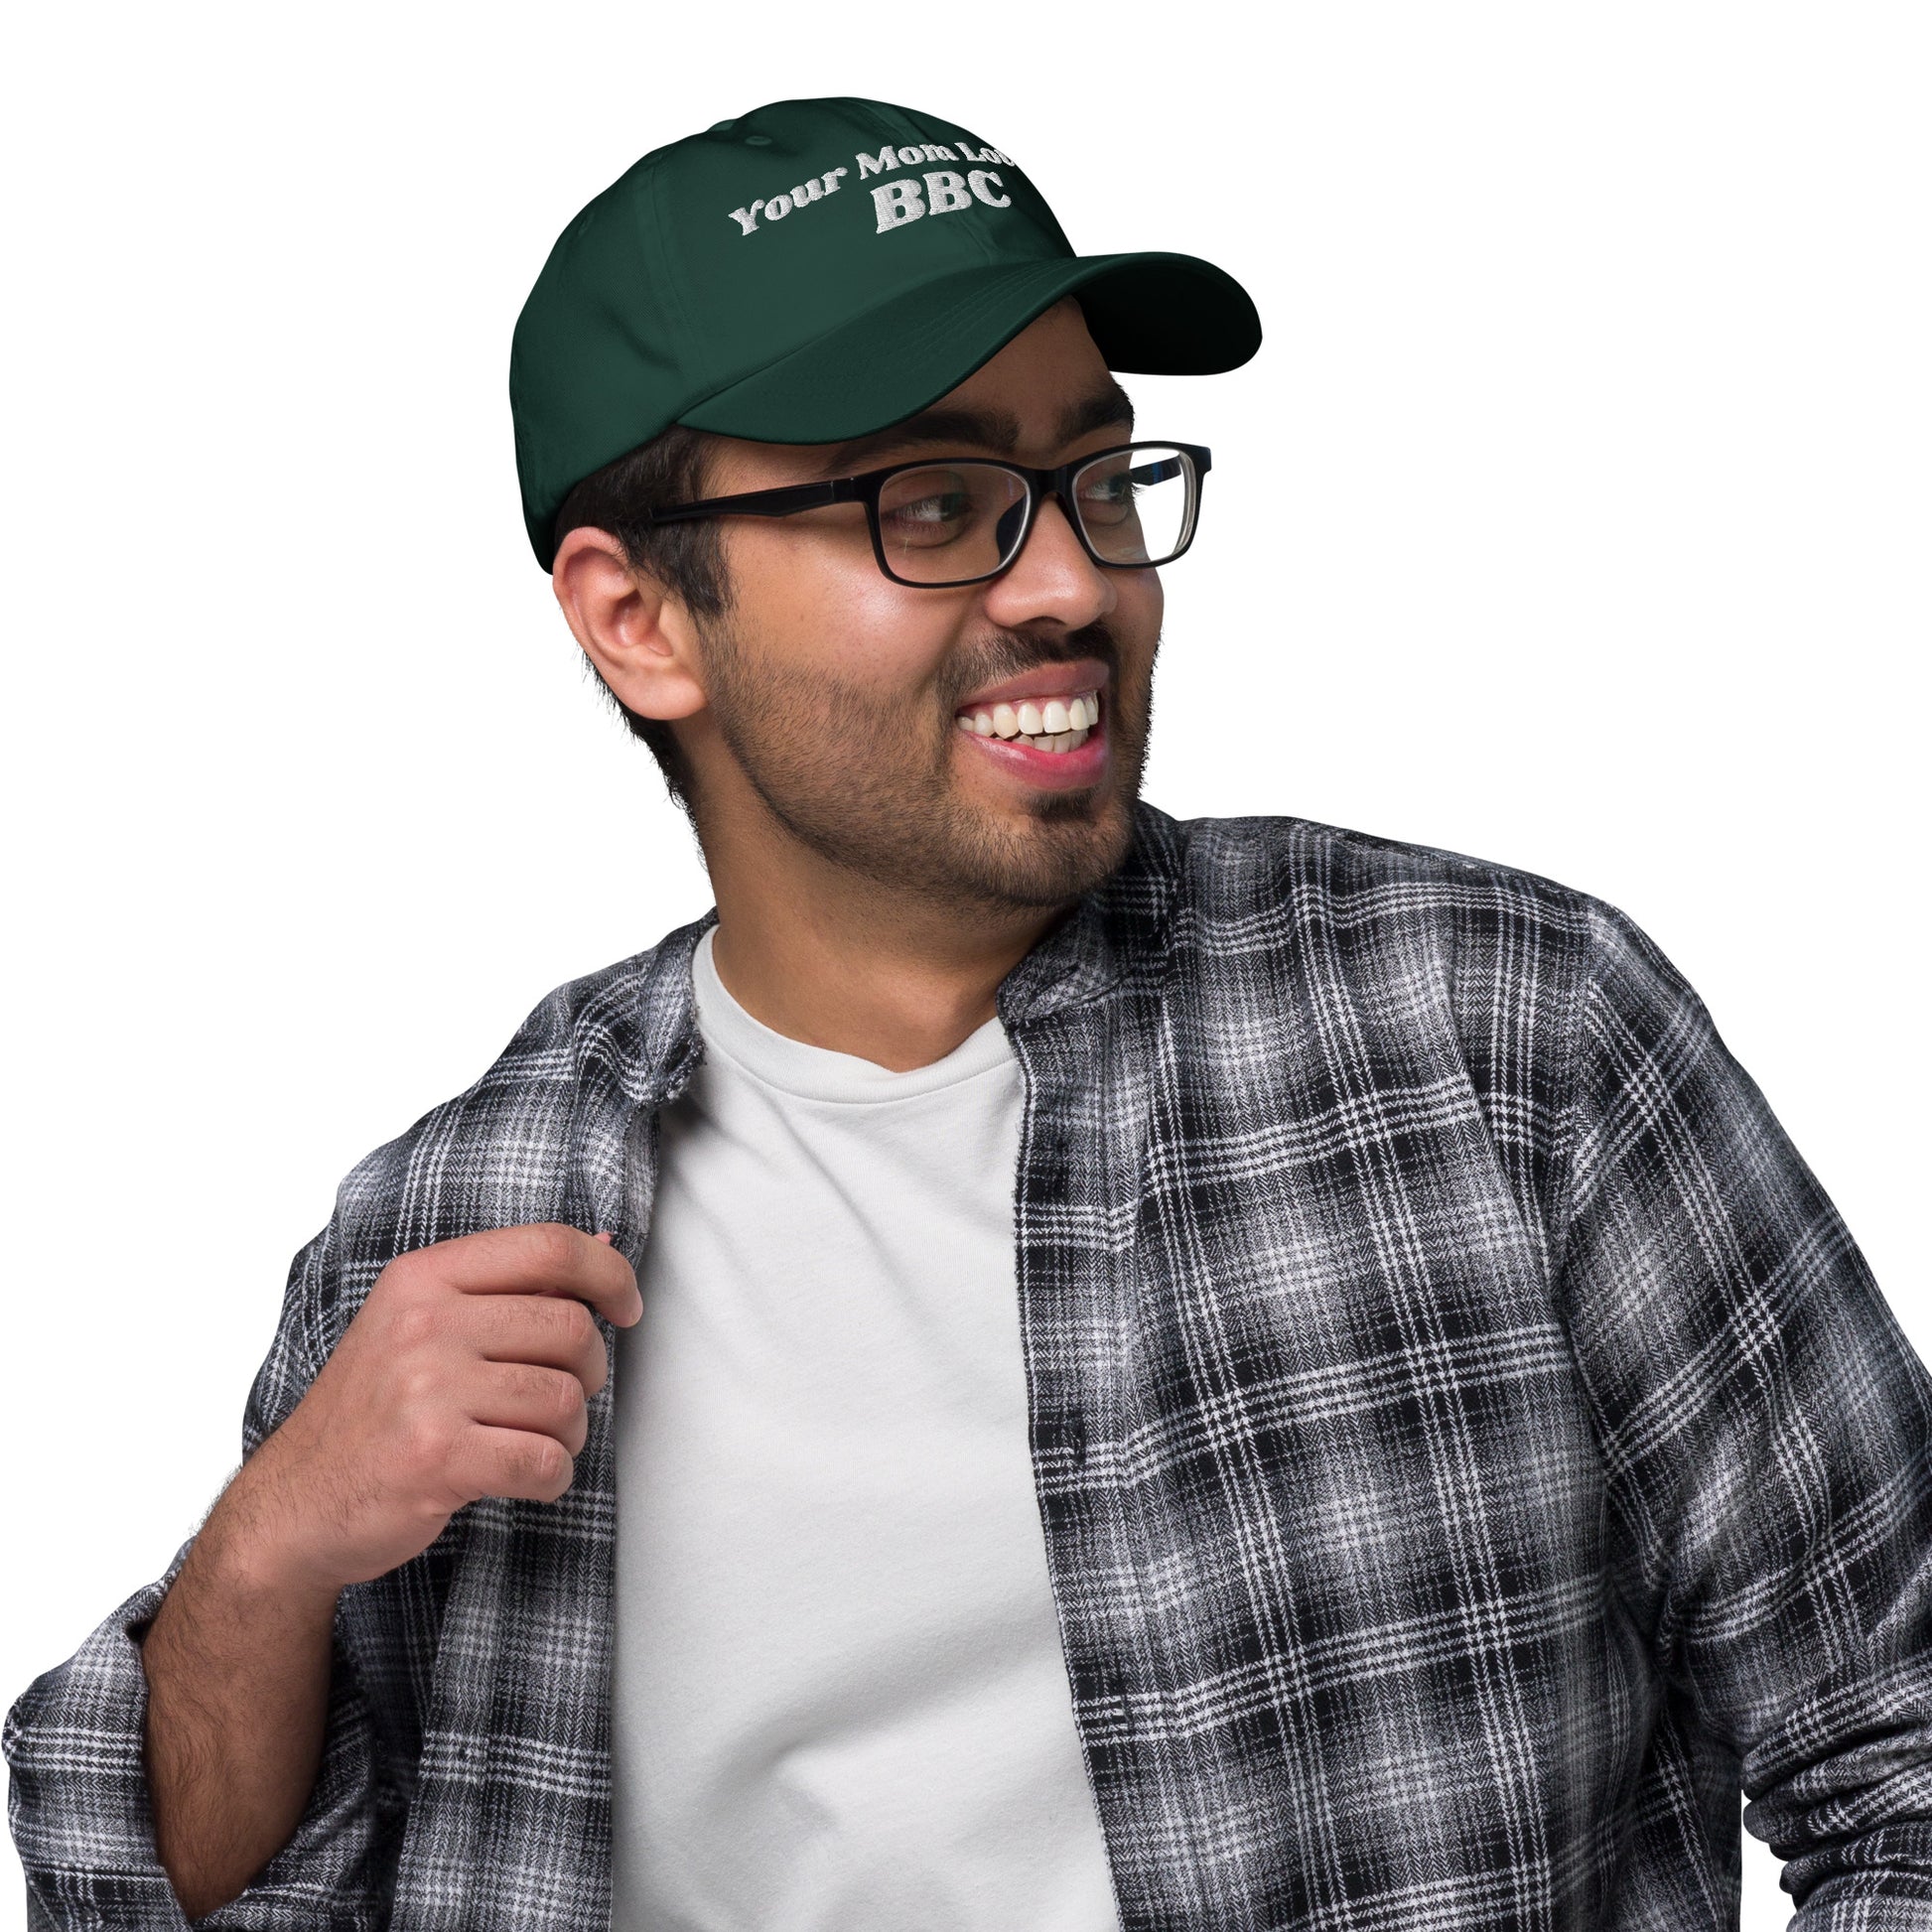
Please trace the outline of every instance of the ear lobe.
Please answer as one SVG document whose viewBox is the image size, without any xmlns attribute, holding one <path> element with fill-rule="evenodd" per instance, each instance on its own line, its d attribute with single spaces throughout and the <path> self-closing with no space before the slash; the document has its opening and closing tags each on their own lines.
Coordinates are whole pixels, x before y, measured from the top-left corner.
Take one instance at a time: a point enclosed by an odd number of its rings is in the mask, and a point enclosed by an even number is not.
<svg viewBox="0 0 1932 1932">
<path fill-rule="evenodd" d="M 607 685 L 633 713 L 663 719 L 687 716 L 704 706 L 705 696 L 697 677 L 695 634 L 685 607 L 646 574 L 631 568 L 617 537 L 606 531 L 583 525 L 569 532 L 558 547 L 552 570 L 553 591 L 573 634 Z"/>
</svg>

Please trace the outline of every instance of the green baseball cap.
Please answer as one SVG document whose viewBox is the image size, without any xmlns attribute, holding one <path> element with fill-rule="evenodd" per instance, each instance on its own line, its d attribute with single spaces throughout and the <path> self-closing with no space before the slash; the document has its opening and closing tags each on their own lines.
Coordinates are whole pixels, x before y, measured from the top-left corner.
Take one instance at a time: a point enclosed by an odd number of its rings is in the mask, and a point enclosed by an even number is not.
<svg viewBox="0 0 1932 1932">
<path fill-rule="evenodd" d="M 946 118 L 865 98 L 819 98 L 772 102 L 647 153 L 577 214 L 555 244 L 514 326 L 509 384 L 525 523 L 540 565 L 551 569 L 556 515 L 574 484 L 674 424 L 775 444 L 842 441 L 893 424 L 944 395 L 1061 298 L 1077 292 L 1090 336 L 1113 370 L 1212 374 L 1243 364 L 1260 346 L 1260 319 L 1246 291 L 1222 269 L 1185 253 L 1146 252 L 1077 256 L 1044 201 L 1010 156 Z"/>
</svg>

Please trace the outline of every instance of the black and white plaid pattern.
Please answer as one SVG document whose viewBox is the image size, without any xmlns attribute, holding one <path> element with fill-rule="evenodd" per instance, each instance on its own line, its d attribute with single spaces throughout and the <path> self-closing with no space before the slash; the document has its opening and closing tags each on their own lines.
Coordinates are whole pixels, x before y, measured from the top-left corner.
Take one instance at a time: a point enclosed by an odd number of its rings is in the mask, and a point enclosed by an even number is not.
<svg viewBox="0 0 1932 1932">
<path fill-rule="evenodd" d="M 1176 820 L 1142 802 L 1131 860 L 1013 970 L 998 1001 L 1027 1079 L 1014 1229 L 1037 1486 L 1076 1718 L 1127 1932 L 1569 1932 L 1734 1928 L 1739 1910 L 1738 1809 L 1781 1858 L 1805 1932 L 1932 1928 L 1932 1385 L 1832 1204 L 1679 972 L 1625 913 L 1583 893 L 1508 867 L 1289 817 Z M 343 1593 L 325 1768 L 294 1841 L 209 1927 L 603 1930 L 609 1916 L 614 1378 L 594 1400 L 572 1490 L 557 1504 L 480 1501 L 414 1562 Z M 680 1091 L 699 1054 L 688 966 L 715 908 L 645 953 L 552 994 L 481 1081 L 362 1163 L 291 1274 L 279 1331 L 246 1404 L 245 1452 L 288 1415 L 392 1255 L 465 1232 L 542 1218 L 613 1230 L 637 1262 L 655 1186 L 656 1108 Z M 140 1757 L 146 1691 L 135 1642 L 189 1548 L 18 1700 L 5 1721 L 11 1819 L 39 1926 L 182 1927 L 155 1851 Z"/>
</svg>

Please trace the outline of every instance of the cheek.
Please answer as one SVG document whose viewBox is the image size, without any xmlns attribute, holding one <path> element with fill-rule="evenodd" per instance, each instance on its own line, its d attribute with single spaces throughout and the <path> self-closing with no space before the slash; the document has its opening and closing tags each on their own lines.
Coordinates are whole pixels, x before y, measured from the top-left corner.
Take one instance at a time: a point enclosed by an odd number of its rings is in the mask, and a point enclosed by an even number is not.
<svg viewBox="0 0 1932 1932">
<path fill-rule="evenodd" d="M 1165 606 L 1165 595 L 1160 573 L 1157 569 L 1117 573 L 1117 599 L 1114 610 L 1107 621 L 1124 647 L 1152 650 L 1161 631 Z"/>
<path fill-rule="evenodd" d="M 791 541 L 777 531 L 754 530 L 734 542 L 731 558 L 741 635 L 791 667 L 815 667 L 841 683 L 887 691 L 932 678 L 957 645 L 964 608 L 953 596 L 896 585 L 879 572 L 863 529 L 858 543 Z"/>
</svg>

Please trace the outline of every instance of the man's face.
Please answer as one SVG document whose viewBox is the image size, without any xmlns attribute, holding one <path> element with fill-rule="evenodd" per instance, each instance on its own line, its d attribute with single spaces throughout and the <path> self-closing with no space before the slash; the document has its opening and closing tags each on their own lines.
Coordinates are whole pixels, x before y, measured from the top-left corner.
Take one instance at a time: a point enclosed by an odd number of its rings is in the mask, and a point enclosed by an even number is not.
<svg viewBox="0 0 1932 1932">
<path fill-rule="evenodd" d="M 1057 497 L 1042 502 L 1018 562 L 994 581 L 941 590 L 892 582 L 876 566 L 863 505 L 841 504 L 782 518 L 728 517 L 721 526 L 735 602 L 729 617 L 701 632 L 705 707 L 678 724 L 702 792 L 704 841 L 785 843 L 776 827 L 828 863 L 950 910 L 1007 911 L 1064 904 L 1107 877 L 1125 858 L 1144 765 L 1164 596 L 1156 569 L 1100 569 L 1084 554 Z M 1050 467 L 1130 439 L 1131 411 L 1069 299 L 1046 313 L 933 407 L 958 420 L 840 446 L 784 446 L 721 438 L 709 493 L 724 494 L 848 474 L 926 456 L 980 454 Z M 1099 690 L 1099 722 L 1082 756 L 1014 749 L 956 724 L 969 699 L 1046 665 L 1060 697 Z"/>
</svg>

